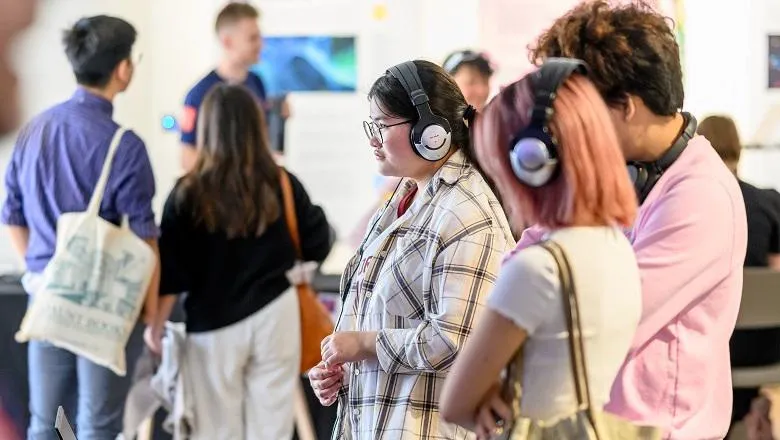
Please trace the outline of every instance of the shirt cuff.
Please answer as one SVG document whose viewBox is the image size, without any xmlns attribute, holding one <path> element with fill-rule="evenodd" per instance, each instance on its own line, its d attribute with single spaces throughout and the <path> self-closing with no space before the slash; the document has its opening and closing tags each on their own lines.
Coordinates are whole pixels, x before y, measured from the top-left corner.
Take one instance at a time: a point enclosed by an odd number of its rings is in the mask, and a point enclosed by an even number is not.
<svg viewBox="0 0 780 440">
<path fill-rule="evenodd" d="M 2 212 L 1 220 L 3 224 L 11 226 L 15 226 L 26 227 L 28 226 L 26 219 L 22 211 L 13 211 L 4 209 Z"/>
</svg>

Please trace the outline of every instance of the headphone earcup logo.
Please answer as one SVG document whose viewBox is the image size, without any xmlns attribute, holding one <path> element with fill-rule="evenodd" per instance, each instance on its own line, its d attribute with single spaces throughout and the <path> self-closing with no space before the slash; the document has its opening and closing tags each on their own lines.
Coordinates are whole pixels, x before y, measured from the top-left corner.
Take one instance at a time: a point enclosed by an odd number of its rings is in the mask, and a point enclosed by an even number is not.
<svg viewBox="0 0 780 440">
<path fill-rule="evenodd" d="M 431 161 L 436 161 L 441 159 L 446 156 L 450 149 L 451 135 L 445 128 L 437 124 L 432 124 L 425 127 L 419 137 L 419 144 L 414 142 L 415 134 L 413 129 L 412 138 L 412 144 L 418 154 L 425 159 Z"/>
</svg>

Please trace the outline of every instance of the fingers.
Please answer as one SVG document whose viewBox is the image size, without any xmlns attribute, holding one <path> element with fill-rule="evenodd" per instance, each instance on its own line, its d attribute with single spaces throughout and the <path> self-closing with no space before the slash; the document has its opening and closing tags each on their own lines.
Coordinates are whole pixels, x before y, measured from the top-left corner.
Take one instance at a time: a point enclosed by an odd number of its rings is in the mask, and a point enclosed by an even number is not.
<svg viewBox="0 0 780 440">
<path fill-rule="evenodd" d="M 323 359 L 326 365 L 330 367 L 333 367 L 344 362 L 343 356 L 337 352 L 328 350 L 323 354 Z"/>
<path fill-rule="evenodd" d="M 489 402 L 489 405 L 492 410 L 502 421 L 507 422 L 511 421 L 513 419 L 513 415 L 511 407 L 507 404 L 499 394 L 494 394 Z"/>
<path fill-rule="evenodd" d="M 482 405 L 478 411 L 476 420 L 478 428 L 477 433 L 482 436 L 482 438 L 488 439 L 494 432 L 496 428 L 496 422 L 492 412 L 489 405 Z"/>
<path fill-rule="evenodd" d="M 339 367 L 330 367 L 326 366 L 324 361 L 321 362 L 310 370 L 309 369 L 308 376 L 310 381 L 321 380 L 334 376 L 343 376 L 343 370 Z"/>
<path fill-rule="evenodd" d="M 343 376 L 336 374 L 330 376 L 317 381 L 316 384 L 318 389 L 326 389 L 331 387 L 335 384 L 341 382 Z"/>
</svg>

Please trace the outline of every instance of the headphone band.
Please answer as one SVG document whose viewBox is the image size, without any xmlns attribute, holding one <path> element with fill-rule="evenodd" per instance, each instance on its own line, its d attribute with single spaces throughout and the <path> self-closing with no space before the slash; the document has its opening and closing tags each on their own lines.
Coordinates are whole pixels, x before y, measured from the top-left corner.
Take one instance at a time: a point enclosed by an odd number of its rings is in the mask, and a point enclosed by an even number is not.
<svg viewBox="0 0 780 440">
<path fill-rule="evenodd" d="M 389 68 L 388 72 L 399 81 L 406 92 L 410 97 L 414 105 L 417 106 L 427 103 L 429 99 L 423 88 L 414 62 L 409 61 Z"/>
<path fill-rule="evenodd" d="M 572 74 L 577 73 L 586 74 L 587 70 L 586 65 L 581 61 L 576 59 L 552 57 L 547 59 L 541 67 L 530 78 L 534 96 L 534 102 L 533 106 L 530 110 L 530 119 L 529 126 L 540 128 L 545 128 L 553 114 L 553 104 L 559 88 Z"/>
<path fill-rule="evenodd" d="M 698 126 L 697 119 L 687 112 L 680 112 L 684 119 L 684 122 L 680 132 L 669 150 L 660 158 L 655 163 L 656 169 L 665 170 L 671 166 L 680 156 L 690 140 L 696 133 Z"/>
</svg>

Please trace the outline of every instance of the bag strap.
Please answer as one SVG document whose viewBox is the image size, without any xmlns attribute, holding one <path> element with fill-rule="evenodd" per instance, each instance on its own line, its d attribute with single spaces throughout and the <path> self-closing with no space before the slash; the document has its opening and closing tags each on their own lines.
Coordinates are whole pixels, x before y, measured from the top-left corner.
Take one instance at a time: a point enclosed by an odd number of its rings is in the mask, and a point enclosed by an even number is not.
<svg viewBox="0 0 780 440">
<path fill-rule="evenodd" d="M 585 404 L 591 418 L 591 423 L 595 423 L 585 360 L 584 346 L 582 336 L 582 330 L 576 291 L 573 281 L 572 270 L 568 260 L 561 246 L 551 240 L 539 244 L 545 249 L 552 254 L 558 267 L 559 277 L 564 298 L 563 303 L 567 324 L 569 346 L 572 371 L 574 378 L 574 383 L 580 408 Z"/>
<path fill-rule="evenodd" d="M 298 260 L 302 260 L 302 252 L 296 213 L 292 188 L 289 176 L 285 169 L 280 166 L 280 182 L 284 205 L 285 216 L 287 227 L 295 248 Z"/>
<path fill-rule="evenodd" d="M 122 137 L 127 130 L 120 126 L 116 131 L 112 139 L 99 177 L 87 208 L 87 212 L 97 216 L 99 215 L 100 206 L 102 201 L 110 172 L 113 159 L 120 143 Z"/>
</svg>

